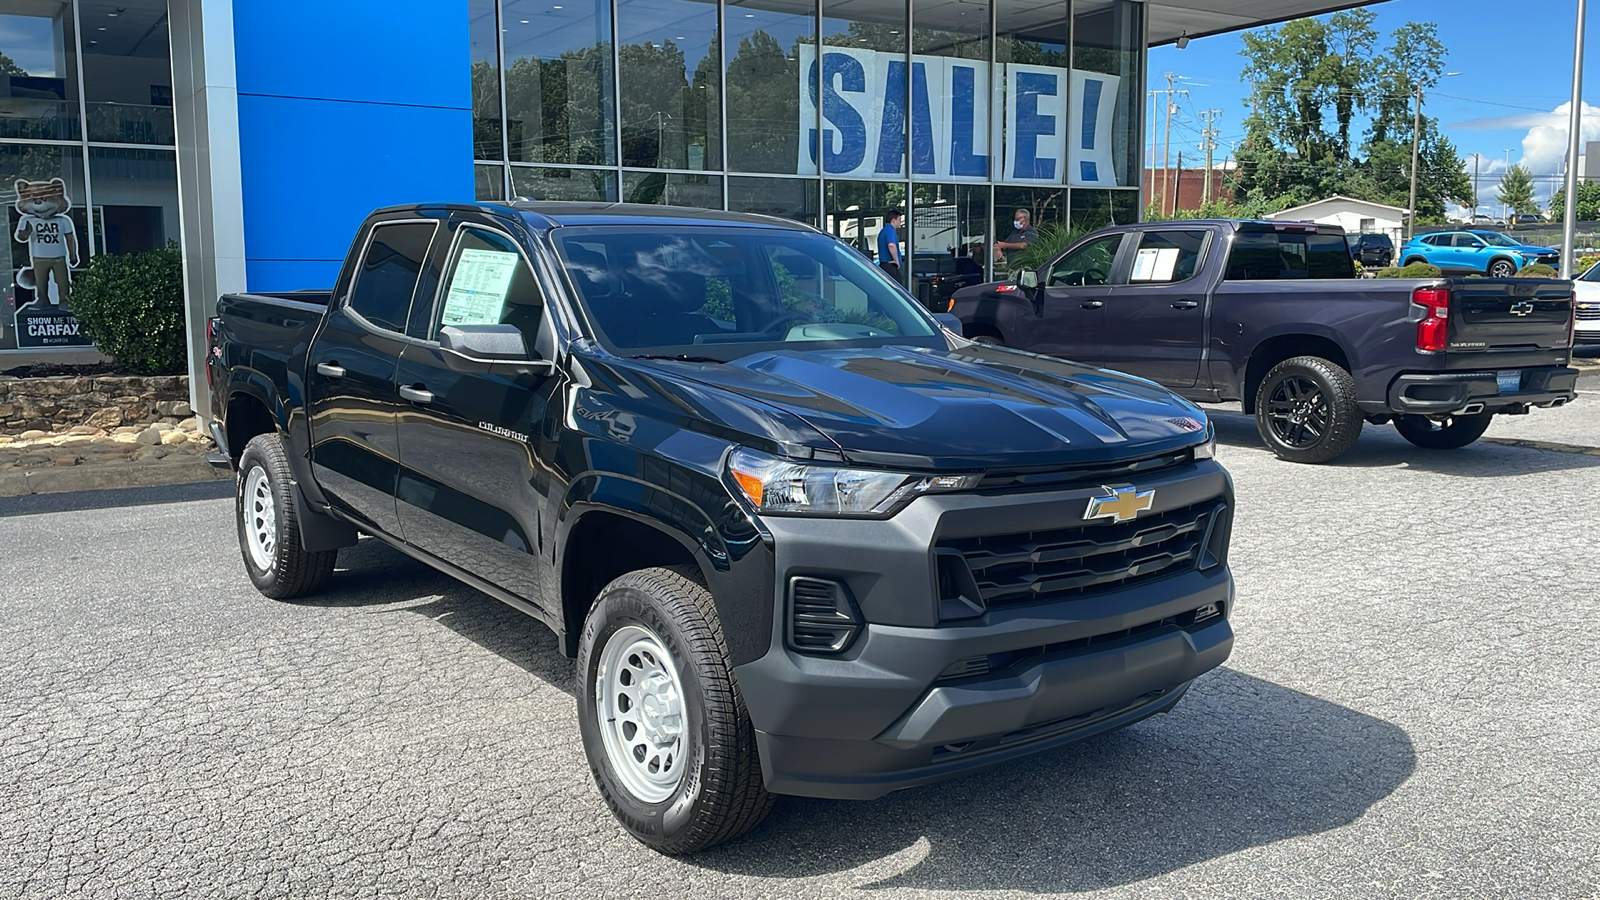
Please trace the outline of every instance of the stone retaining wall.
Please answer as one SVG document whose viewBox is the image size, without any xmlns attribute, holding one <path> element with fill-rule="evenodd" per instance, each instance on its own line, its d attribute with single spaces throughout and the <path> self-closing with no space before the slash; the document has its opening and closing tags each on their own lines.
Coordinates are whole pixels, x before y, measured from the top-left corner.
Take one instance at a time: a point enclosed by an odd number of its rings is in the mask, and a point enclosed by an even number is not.
<svg viewBox="0 0 1600 900">
<path fill-rule="evenodd" d="M 31 431 L 62 433 L 76 428 L 79 434 L 106 432 L 125 426 L 176 425 L 192 416 L 187 376 L 73 376 L 20 378 L 0 375 L 0 434 L 17 435 Z"/>
</svg>

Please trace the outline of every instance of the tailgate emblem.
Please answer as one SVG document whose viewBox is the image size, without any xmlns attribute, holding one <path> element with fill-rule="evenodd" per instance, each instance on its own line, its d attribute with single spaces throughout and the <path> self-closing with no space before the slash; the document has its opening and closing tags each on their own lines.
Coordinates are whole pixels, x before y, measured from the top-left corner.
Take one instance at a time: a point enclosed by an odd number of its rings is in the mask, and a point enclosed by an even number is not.
<svg viewBox="0 0 1600 900">
<path fill-rule="evenodd" d="M 1513 315 L 1521 317 L 1529 315 L 1535 308 L 1533 303 L 1526 301 L 1518 301 L 1510 307 L 1509 312 Z"/>
<path fill-rule="evenodd" d="M 1086 521 L 1109 517 L 1119 523 L 1133 519 L 1139 514 L 1150 509 L 1153 503 L 1154 490 L 1139 492 L 1132 486 L 1115 488 L 1107 487 L 1105 489 L 1112 492 L 1112 496 L 1090 498 L 1085 516 Z"/>
</svg>

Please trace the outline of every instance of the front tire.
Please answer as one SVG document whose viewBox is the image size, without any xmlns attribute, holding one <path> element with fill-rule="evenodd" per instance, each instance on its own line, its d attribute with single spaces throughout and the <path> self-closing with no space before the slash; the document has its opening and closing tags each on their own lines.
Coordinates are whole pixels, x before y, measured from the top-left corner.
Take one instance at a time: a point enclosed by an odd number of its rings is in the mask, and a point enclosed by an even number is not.
<svg viewBox="0 0 1600 900">
<path fill-rule="evenodd" d="M 1289 461 L 1313 464 L 1328 462 L 1344 454 L 1354 445 L 1362 430 L 1364 419 L 1357 405 L 1355 387 L 1350 372 L 1322 357 L 1303 356 L 1289 359 L 1272 368 L 1259 386 L 1255 400 L 1255 413 L 1259 431 L 1265 443 L 1279 457 Z"/>
<path fill-rule="evenodd" d="M 1507 259 L 1501 258 L 1491 262 L 1487 270 L 1488 277 L 1503 278 L 1508 278 L 1516 275 L 1517 267 L 1513 262 Z"/>
<path fill-rule="evenodd" d="M 1423 416 L 1399 416 L 1395 418 L 1394 425 L 1401 436 L 1414 445 L 1428 449 L 1455 449 L 1467 446 L 1480 438 L 1489 426 L 1493 417 L 1493 413 L 1482 413 L 1477 415 L 1448 417 L 1441 423 Z"/>
<path fill-rule="evenodd" d="M 692 569 L 652 568 L 621 575 L 602 590 L 582 627 L 577 665 L 580 681 L 578 717 L 585 752 L 597 785 L 609 808 L 627 831 L 644 844 L 667 854 L 692 853 L 737 837 L 756 826 L 770 811 L 774 798 L 765 789 L 752 726 L 728 661 L 728 653 L 710 593 Z"/>
<path fill-rule="evenodd" d="M 291 470 L 279 436 L 265 433 L 250 440 L 240 458 L 236 495 L 236 518 L 239 540 L 247 574 L 257 589 L 268 598 L 284 600 L 302 597 L 320 590 L 330 578 L 336 562 L 337 550 L 313 552 L 305 550 L 301 543 Z"/>
</svg>

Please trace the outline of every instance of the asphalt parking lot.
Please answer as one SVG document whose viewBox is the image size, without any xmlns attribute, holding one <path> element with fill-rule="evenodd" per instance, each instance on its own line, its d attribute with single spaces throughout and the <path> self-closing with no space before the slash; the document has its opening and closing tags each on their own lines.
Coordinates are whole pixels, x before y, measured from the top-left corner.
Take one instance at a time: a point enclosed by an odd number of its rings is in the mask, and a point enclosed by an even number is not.
<svg viewBox="0 0 1600 900">
<path fill-rule="evenodd" d="M 1369 428 L 1354 453 L 1331 467 L 1301 467 L 1272 459 L 1238 412 L 1214 411 L 1238 492 L 1236 652 L 1227 667 L 1200 680 L 1174 712 L 1055 754 L 867 804 L 789 799 L 751 836 L 691 859 L 663 859 L 623 836 L 591 785 L 575 727 L 571 666 L 539 624 L 370 540 L 345 553 L 332 590 L 306 603 L 280 604 L 258 596 L 241 573 L 229 501 L 212 486 L 7 500 L 0 513 L 0 896 L 792 897 L 1079 894 L 1124 897 L 1600 897 L 1600 656 L 1594 649 L 1600 598 L 1600 455 L 1487 442 L 1456 452 L 1415 451 L 1388 428 Z M 1600 392 L 1571 407 L 1496 424 L 1492 438 L 1600 448 Z"/>
</svg>

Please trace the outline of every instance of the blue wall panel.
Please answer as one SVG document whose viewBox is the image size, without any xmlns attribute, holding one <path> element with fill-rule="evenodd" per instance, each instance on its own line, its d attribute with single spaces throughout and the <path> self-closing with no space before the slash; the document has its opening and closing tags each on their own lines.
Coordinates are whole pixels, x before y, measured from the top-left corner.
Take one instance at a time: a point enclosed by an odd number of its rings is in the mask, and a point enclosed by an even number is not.
<svg viewBox="0 0 1600 900">
<path fill-rule="evenodd" d="M 474 196 L 470 111 L 241 95 L 238 99 L 247 256 L 252 259 L 342 259 L 362 220 L 376 207 L 427 201 L 471 201 Z"/>
<path fill-rule="evenodd" d="M 238 92 L 281 96 L 471 108 L 469 14 L 466 0 L 234 0 L 234 20 Z"/>
<path fill-rule="evenodd" d="M 361 221 L 376 207 L 430 201 L 470 201 L 474 196 L 468 12 L 465 0 L 323 0 L 319 3 L 234 0 L 235 44 L 247 280 L 249 289 L 267 291 L 330 286 Z"/>
</svg>

